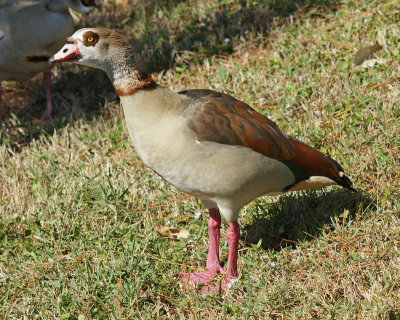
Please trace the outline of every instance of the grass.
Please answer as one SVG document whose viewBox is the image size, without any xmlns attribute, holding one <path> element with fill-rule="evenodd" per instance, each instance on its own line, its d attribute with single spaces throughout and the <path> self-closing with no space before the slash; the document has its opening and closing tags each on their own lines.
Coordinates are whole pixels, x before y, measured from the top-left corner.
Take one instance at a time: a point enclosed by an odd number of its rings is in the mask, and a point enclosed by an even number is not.
<svg viewBox="0 0 400 320">
<path fill-rule="evenodd" d="M 195 289 L 175 281 L 176 271 L 192 269 L 204 270 L 208 244 L 207 215 L 198 201 L 173 188 L 144 166 L 131 146 L 117 97 L 103 72 L 76 66 L 61 66 L 54 70 L 53 93 L 55 108 L 54 122 L 41 126 L 32 123 L 46 107 L 40 75 L 28 83 L 5 82 L 4 102 L 9 116 L 0 133 L 0 314 L 3 319 L 292 319 L 400 319 L 400 285 L 399 116 L 400 7 L 397 1 L 317 1 L 261 1 L 257 0 L 183 1 L 136 1 L 128 6 L 105 0 L 102 8 L 90 17 L 82 17 L 81 24 L 120 28 L 142 53 L 145 67 L 160 83 L 177 91 L 189 88 L 210 88 L 231 94 L 270 116 L 288 133 L 320 149 L 341 163 L 359 191 L 355 194 L 336 188 L 258 199 L 245 207 L 239 221 L 242 227 L 240 246 L 238 283 L 222 295 L 199 295 Z M 375 43 L 378 39 L 386 44 L 377 54 L 386 63 L 364 69 L 353 66 L 354 55 L 361 47 Z M 188 239 L 173 241 L 160 237 L 156 231 L 157 225 L 185 228 L 191 233 Z M 221 251 L 223 262 L 227 257 L 227 244 L 223 235 Z"/>
</svg>

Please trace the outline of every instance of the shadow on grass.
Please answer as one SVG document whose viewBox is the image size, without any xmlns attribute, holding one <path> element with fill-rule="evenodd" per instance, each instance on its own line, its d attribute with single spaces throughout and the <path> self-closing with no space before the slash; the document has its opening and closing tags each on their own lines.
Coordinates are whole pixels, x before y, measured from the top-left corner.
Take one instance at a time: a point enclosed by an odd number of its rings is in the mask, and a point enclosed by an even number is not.
<svg viewBox="0 0 400 320">
<path fill-rule="evenodd" d="M 183 23 L 178 25 L 161 20 L 155 21 L 152 28 L 145 27 L 144 36 L 134 40 L 134 35 L 131 35 L 132 41 L 144 57 L 146 72 L 157 72 L 187 64 L 185 57 L 179 58 L 183 53 L 191 52 L 190 59 L 196 61 L 213 56 L 225 56 L 233 53 L 237 45 L 242 41 L 259 38 L 265 40 L 274 24 L 282 25 L 292 24 L 298 19 L 304 17 L 324 17 L 327 13 L 336 11 L 338 7 L 336 0 L 319 0 L 315 1 L 303 0 L 294 1 L 290 0 L 259 1 L 241 0 L 226 4 L 215 4 L 209 12 L 205 8 L 203 13 L 197 13 L 195 9 L 181 12 Z M 144 9 L 147 13 L 158 10 L 172 12 L 174 8 L 180 1 L 149 1 Z M 137 15 L 131 19 L 139 20 L 141 16 Z"/>
<path fill-rule="evenodd" d="M 255 201 L 255 213 L 252 218 L 252 222 L 242 227 L 242 237 L 247 243 L 256 244 L 261 240 L 261 247 L 265 249 L 270 249 L 279 250 L 284 247 L 291 246 L 296 246 L 300 241 L 307 240 L 311 240 L 319 236 L 321 232 L 332 225 L 333 219 L 337 218 L 348 221 L 358 219 L 365 212 L 374 212 L 374 200 L 360 191 L 356 193 L 351 192 L 347 190 L 341 189 L 321 193 L 316 191 L 305 193 L 294 193 L 282 196 L 276 203 L 268 204 L 264 203 L 261 198 Z"/>
<path fill-rule="evenodd" d="M 393 311 L 389 311 L 388 316 L 389 314 L 389 319 L 392 320 L 400 320 L 400 310 L 391 310 Z"/>
</svg>

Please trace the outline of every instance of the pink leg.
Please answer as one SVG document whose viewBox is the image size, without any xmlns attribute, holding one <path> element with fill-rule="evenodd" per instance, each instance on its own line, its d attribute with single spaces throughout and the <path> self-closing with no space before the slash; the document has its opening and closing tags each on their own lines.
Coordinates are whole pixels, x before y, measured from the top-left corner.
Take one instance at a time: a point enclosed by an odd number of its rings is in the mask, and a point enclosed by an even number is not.
<svg viewBox="0 0 400 320">
<path fill-rule="evenodd" d="M 238 252 L 238 245 L 240 234 L 240 230 L 238 222 L 234 221 L 229 223 L 229 229 L 226 236 L 228 241 L 229 251 L 228 255 L 227 272 L 225 278 L 225 283 L 221 285 L 221 290 L 225 290 L 227 288 L 230 281 L 238 276 L 237 266 Z M 219 292 L 220 286 L 207 286 L 203 286 L 199 292 L 203 294 L 207 292 Z"/>
<path fill-rule="evenodd" d="M 45 73 L 44 71 L 44 85 L 46 90 L 47 108 L 44 114 L 43 113 L 43 118 L 46 118 L 51 116 L 52 110 L 51 90 L 51 73 L 50 71 L 46 71 Z"/>
<path fill-rule="evenodd" d="M 0 85 L 0 120 L 4 120 L 5 119 L 4 115 L 4 111 L 2 105 L 2 99 L 3 89 L 1 85 L 1 82 Z M 0 126 L 1 128 L 1 123 Z"/>
<path fill-rule="evenodd" d="M 204 284 L 209 282 L 213 280 L 215 274 L 219 273 L 223 273 L 223 269 L 220 264 L 219 255 L 220 230 L 221 224 L 221 218 L 220 213 L 218 209 L 212 208 L 214 209 L 209 209 L 209 214 L 210 214 L 208 222 L 209 232 L 209 248 L 207 262 L 206 267 L 208 272 L 202 272 L 190 273 L 180 272 L 179 274 L 181 280 L 189 281 L 198 284 Z"/>
<path fill-rule="evenodd" d="M 221 222 L 221 218 L 220 213 L 218 209 L 210 209 L 209 212 L 210 215 L 208 223 L 209 231 L 209 248 L 207 262 L 206 267 L 209 272 L 214 273 L 223 273 L 223 269 L 220 264 L 219 254 L 220 234 Z"/>
<path fill-rule="evenodd" d="M 227 233 L 227 237 L 229 249 L 228 258 L 228 263 L 226 277 L 226 281 L 230 281 L 232 278 L 236 278 L 238 275 L 237 267 L 238 251 L 238 246 L 240 234 L 240 229 L 239 225 L 237 221 L 234 221 L 229 223 L 229 229 Z"/>
</svg>

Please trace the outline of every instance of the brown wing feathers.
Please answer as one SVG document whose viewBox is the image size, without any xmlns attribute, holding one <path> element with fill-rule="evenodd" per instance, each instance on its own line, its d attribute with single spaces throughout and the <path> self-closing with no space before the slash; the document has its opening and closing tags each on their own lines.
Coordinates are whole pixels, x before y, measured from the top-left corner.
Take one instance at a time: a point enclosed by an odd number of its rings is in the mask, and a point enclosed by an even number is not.
<svg viewBox="0 0 400 320">
<path fill-rule="evenodd" d="M 184 112 L 183 115 L 186 118 L 188 126 L 195 132 L 199 141 L 211 141 L 225 144 L 246 146 L 271 158 L 279 160 L 284 159 L 291 159 L 296 155 L 295 150 L 284 133 L 272 121 L 253 110 L 246 104 L 228 95 L 208 90 L 189 90 L 180 93 L 191 97 L 196 98 Z"/>
<path fill-rule="evenodd" d="M 296 177 L 296 183 L 312 176 L 324 176 L 347 188 L 352 189 L 350 180 L 343 175 L 343 170 L 338 163 L 310 146 L 286 135 L 276 124 L 244 103 L 228 95 L 209 90 L 188 90 L 179 93 L 195 99 L 183 113 L 188 125 L 195 133 L 199 141 L 210 141 L 225 144 L 245 146 L 268 157 L 285 162 Z"/>
</svg>

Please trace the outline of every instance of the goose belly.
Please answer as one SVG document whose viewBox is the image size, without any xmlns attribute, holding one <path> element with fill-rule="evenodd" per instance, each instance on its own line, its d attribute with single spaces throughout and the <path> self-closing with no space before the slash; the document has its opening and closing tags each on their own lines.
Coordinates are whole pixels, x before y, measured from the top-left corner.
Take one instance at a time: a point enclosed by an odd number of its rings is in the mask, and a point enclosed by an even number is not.
<svg viewBox="0 0 400 320">
<path fill-rule="evenodd" d="M 131 134 L 134 147 L 144 163 L 160 175 L 167 181 L 179 189 L 190 194 L 215 201 L 226 199 L 234 200 L 238 206 L 242 206 L 259 196 L 270 193 L 280 193 L 287 186 L 296 181 L 290 170 L 281 162 L 264 156 L 246 147 L 225 145 L 212 142 L 198 142 L 180 133 L 164 134 L 164 138 L 156 140 L 146 138 L 138 134 Z"/>
</svg>

